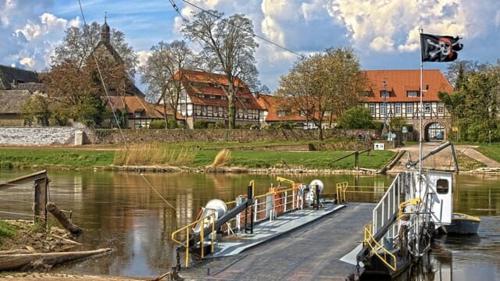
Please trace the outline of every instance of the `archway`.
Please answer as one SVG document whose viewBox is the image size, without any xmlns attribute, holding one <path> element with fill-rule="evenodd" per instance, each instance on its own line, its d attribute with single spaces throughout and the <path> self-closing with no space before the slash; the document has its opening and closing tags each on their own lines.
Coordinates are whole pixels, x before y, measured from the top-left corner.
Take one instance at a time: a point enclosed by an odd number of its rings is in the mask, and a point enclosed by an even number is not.
<svg viewBox="0 0 500 281">
<path fill-rule="evenodd" d="M 441 141 L 445 139 L 445 127 L 439 123 L 437 122 L 432 122 L 427 125 L 425 129 L 425 140 L 428 141 Z"/>
</svg>

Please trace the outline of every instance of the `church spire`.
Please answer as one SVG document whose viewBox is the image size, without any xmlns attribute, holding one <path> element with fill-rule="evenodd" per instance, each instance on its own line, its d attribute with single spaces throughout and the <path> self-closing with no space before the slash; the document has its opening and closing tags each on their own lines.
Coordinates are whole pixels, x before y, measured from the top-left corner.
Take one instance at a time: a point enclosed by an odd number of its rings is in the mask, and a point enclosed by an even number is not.
<svg viewBox="0 0 500 281">
<path fill-rule="evenodd" d="M 101 41 L 105 43 L 110 43 L 110 28 L 108 24 L 107 23 L 107 12 L 105 12 L 104 23 L 102 26 L 101 33 Z"/>
</svg>

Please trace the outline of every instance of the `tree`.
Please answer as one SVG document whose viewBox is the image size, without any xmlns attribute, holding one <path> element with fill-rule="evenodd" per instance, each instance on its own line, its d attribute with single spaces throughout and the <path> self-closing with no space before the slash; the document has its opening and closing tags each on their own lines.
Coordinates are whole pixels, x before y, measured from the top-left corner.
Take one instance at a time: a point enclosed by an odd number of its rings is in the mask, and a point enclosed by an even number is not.
<svg viewBox="0 0 500 281">
<path fill-rule="evenodd" d="M 191 67 L 194 63 L 194 54 L 188 47 L 184 41 L 174 41 L 170 43 L 160 42 L 151 48 L 152 54 L 148 59 L 145 66 L 141 67 L 142 81 L 148 85 L 148 91 L 157 102 L 159 99 L 163 101 L 165 115 L 165 126 L 168 122 L 167 117 L 167 105 L 171 108 L 174 113 L 173 119 L 176 120 L 176 114 L 182 89 L 182 77 L 177 77 L 180 79 L 174 79 L 174 75 L 180 70 Z M 159 96 L 154 95 L 159 94 Z"/>
<path fill-rule="evenodd" d="M 93 23 L 89 26 L 85 26 L 81 29 L 74 27 L 68 28 L 64 41 L 56 48 L 50 71 L 43 76 L 42 80 L 46 85 L 48 98 L 51 103 L 56 121 L 62 124 L 68 119 L 79 121 L 91 126 L 100 125 L 107 112 L 106 107 L 105 94 L 114 95 L 125 95 L 134 71 L 136 60 L 135 54 L 125 41 L 123 33 L 115 30 L 109 36 L 109 40 L 104 40 L 108 37 L 103 37 L 98 45 L 98 39 L 100 27 L 97 23 Z M 103 28 L 103 32 L 108 30 Z M 116 57 L 117 52 L 120 57 Z"/>
<path fill-rule="evenodd" d="M 89 25 L 85 25 L 81 28 L 77 27 L 71 27 L 66 30 L 66 33 L 62 43 L 55 48 L 54 54 L 51 58 L 52 65 L 58 65 L 64 62 L 69 62 L 74 63 L 78 68 L 82 68 L 100 41 L 102 26 L 96 22 L 93 22 Z M 138 63 L 137 56 L 130 45 L 126 42 L 124 33 L 115 29 L 111 29 L 110 36 L 110 42 L 111 44 L 123 61 L 127 73 L 132 77 L 135 75 L 135 69 Z"/>
<path fill-rule="evenodd" d="M 322 53 L 313 55 L 299 59 L 288 74 L 280 78 L 280 87 L 277 94 L 283 97 L 289 102 L 290 107 L 299 110 L 310 121 L 314 122 L 319 130 L 319 138 L 323 140 L 323 124 L 326 116 L 342 116 L 345 110 L 357 104 L 358 100 L 358 93 L 364 89 L 366 84 L 366 78 L 361 73 L 358 61 L 352 50 L 339 48 L 340 49 L 329 49 Z"/>
<path fill-rule="evenodd" d="M 49 103 L 47 98 L 39 94 L 33 94 L 25 103 L 22 108 L 22 112 L 26 123 L 30 125 L 34 121 L 43 126 L 49 126 L 49 119 L 51 115 L 49 108 Z"/>
<path fill-rule="evenodd" d="M 440 93 L 439 97 L 450 113 L 452 117 L 452 122 L 458 129 L 458 138 L 463 140 L 484 142 L 490 139 L 500 139 L 500 126 L 498 126 L 498 115 L 500 84 L 500 64 L 498 61 L 496 65 L 482 65 L 470 62 L 461 67 L 457 67 L 457 81 L 454 93 Z M 472 65 L 475 67 L 469 67 L 466 65 Z"/>
<path fill-rule="evenodd" d="M 373 119 L 370 112 L 367 108 L 355 106 L 345 111 L 343 115 L 340 118 L 338 122 L 339 126 L 344 129 L 370 129 L 374 128 Z"/>
<path fill-rule="evenodd" d="M 227 85 L 222 85 L 217 83 L 222 89 L 228 98 L 228 110 L 229 128 L 234 129 L 236 124 L 235 101 L 242 80 L 251 88 L 257 89 L 257 70 L 255 66 L 255 50 L 258 45 L 255 40 L 254 36 L 253 25 L 250 19 L 242 15 L 238 14 L 233 15 L 228 18 L 223 18 L 223 13 L 213 10 L 207 12 L 203 11 L 195 14 L 193 20 L 185 25 L 182 30 L 186 37 L 201 44 L 202 48 L 200 60 L 205 62 L 204 67 L 209 71 L 213 71 L 223 73 L 227 80 Z"/>
</svg>

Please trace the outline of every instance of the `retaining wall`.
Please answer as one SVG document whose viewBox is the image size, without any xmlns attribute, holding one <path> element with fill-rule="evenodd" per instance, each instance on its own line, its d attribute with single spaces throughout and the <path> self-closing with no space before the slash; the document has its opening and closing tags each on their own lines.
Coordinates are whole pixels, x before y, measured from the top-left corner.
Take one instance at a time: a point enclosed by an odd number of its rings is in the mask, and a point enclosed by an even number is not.
<svg viewBox="0 0 500 281">
<path fill-rule="evenodd" d="M 41 145 L 74 145 L 75 133 L 82 130 L 78 128 L 68 127 L 0 127 L 0 145 Z"/>
</svg>

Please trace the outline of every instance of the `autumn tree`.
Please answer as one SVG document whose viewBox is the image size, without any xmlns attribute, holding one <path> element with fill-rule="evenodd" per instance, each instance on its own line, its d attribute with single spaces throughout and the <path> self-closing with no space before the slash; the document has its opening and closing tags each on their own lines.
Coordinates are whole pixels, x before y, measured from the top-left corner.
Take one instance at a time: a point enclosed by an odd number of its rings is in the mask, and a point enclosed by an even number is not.
<svg viewBox="0 0 500 281">
<path fill-rule="evenodd" d="M 299 110 L 309 120 L 315 123 L 319 130 L 319 138 L 323 140 L 323 127 L 326 117 L 333 115 L 337 116 L 341 116 L 345 110 L 357 104 L 358 100 L 358 93 L 364 89 L 366 78 L 361 74 L 359 63 L 356 57 L 350 49 L 337 48 L 339 49 L 329 49 L 324 52 L 299 59 L 288 74 L 282 77 L 280 81 L 280 87 L 277 94 L 286 98 L 292 108 Z"/>
<path fill-rule="evenodd" d="M 32 126 L 33 121 L 43 126 L 49 126 L 49 118 L 51 117 L 51 113 L 49 107 L 49 103 L 48 99 L 44 96 L 40 94 L 32 94 L 26 101 L 23 105 L 22 109 L 22 113 L 26 124 Z"/>
<path fill-rule="evenodd" d="M 151 48 L 151 55 L 144 66 L 140 70 L 142 74 L 142 79 L 143 83 L 147 84 L 150 97 L 157 101 L 163 101 L 164 112 L 167 113 L 167 105 L 174 113 L 174 121 L 176 118 L 176 114 L 182 89 L 182 83 L 181 79 L 174 79 L 174 75 L 180 70 L 192 67 L 194 63 L 194 55 L 191 49 L 187 46 L 185 42 L 176 40 L 170 43 L 160 42 Z M 167 125 L 167 114 L 164 114 L 165 126 Z"/>
<path fill-rule="evenodd" d="M 258 83 L 257 78 L 258 73 L 255 64 L 255 49 L 259 46 L 255 40 L 252 21 L 248 18 L 242 15 L 238 14 L 233 15 L 228 18 L 224 18 L 223 13 L 213 10 L 208 11 L 203 11 L 193 15 L 193 20 L 185 24 L 182 31 L 187 38 L 197 42 L 201 45 L 200 60 L 204 62 L 204 68 L 208 71 L 214 71 L 224 74 L 227 80 L 227 85 L 221 85 L 218 83 L 228 98 L 228 109 L 229 129 L 235 128 L 236 120 L 235 104 L 238 88 L 238 79 L 242 80 L 251 88 L 255 89 Z"/>
<path fill-rule="evenodd" d="M 85 25 L 82 29 L 75 27 L 69 28 L 63 41 L 55 50 L 50 71 L 43 76 L 42 80 L 46 86 L 47 95 L 52 106 L 53 114 L 60 125 L 64 125 L 69 118 L 92 126 L 101 124 L 107 113 L 106 106 L 107 101 L 106 94 L 113 95 L 124 95 L 134 72 L 136 57 L 132 50 L 124 40 L 123 33 L 113 30 L 108 38 L 104 37 L 98 40 L 100 26 L 95 22 L 89 26 Z M 109 26 L 100 32 L 109 31 Z"/>
</svg>

